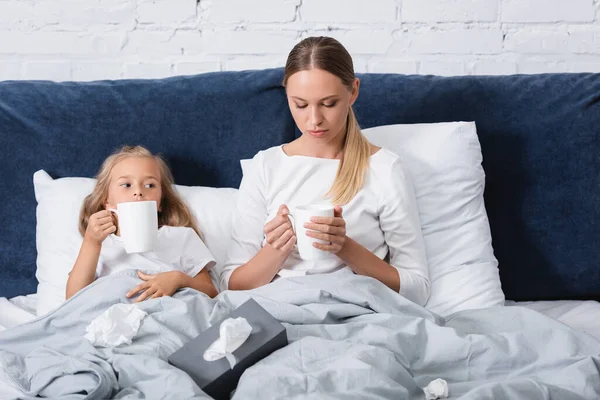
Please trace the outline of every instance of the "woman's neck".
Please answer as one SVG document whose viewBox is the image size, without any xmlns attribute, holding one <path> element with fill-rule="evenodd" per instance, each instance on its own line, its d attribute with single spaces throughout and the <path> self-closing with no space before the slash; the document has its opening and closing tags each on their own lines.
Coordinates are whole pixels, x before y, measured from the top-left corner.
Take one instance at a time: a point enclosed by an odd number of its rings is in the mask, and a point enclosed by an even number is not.
<svg viewBox="0 0 600 400">
<path fill-rule="evenodd" d="M 289 155 L 300 155 L 318 158 L 333 159 L 341 159 L 343 152 L 343 142 L 335 138 L 331 142 L 325 143 L 315 143 L 315 139 L 307 138 L 303 136 L 288 144 L 285 148 L 285 152 Z"/>
</svg>

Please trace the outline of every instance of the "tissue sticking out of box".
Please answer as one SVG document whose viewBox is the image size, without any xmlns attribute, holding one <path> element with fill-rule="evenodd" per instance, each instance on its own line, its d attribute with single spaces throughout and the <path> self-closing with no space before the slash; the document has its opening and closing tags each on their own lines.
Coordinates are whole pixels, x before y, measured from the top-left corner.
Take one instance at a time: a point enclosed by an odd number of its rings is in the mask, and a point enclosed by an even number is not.
<svg viewBox="0 0 600 400">
<path fill-rule="evenodd" d="M 114 347 L 123 344 L 131 344 L 133 338 L 138 332 L 142 319 L 146 317 L 147 313 L 133 304 L 126 304 L 120 303 L 112 306 L 99 316 L 92 320 L 86 329 L 85 338 L 95 346 L 102 347 Z"/>
<path fill-rule="evenodd" d="M 232 370 L 237 362 L 234 355 L 232 353 L 242 345 L 248 338 L 252 331 L 252 327 L 245 318 L 240 317 L 236 318 L 228 318 L 221 323 L 219 331 L 220 337 L 208 347 L 203 356 L 204 360 L 209 361 L 215 361 L 226 357 Z"/>
</svg>

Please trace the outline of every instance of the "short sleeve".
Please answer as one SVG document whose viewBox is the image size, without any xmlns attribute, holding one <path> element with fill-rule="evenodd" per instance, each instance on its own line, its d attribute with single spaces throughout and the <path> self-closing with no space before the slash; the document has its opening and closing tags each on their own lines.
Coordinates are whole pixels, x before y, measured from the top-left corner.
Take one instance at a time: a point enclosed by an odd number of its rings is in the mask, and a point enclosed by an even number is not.
<svg viewBox="0 0 600 400">
<path fill-rule="evenodd" d="M 183 239 L 183 247 L 181 259 L 181 263 L 182 271 L 193 278 L 205 268 L 209 271 L 215 264 L 215 259 L 208 248 L 194 230 L 190 228 L 185 229 L 185 236 Z"/>
<path fill-rule="evenodd" d="M 420 305 L 425 305 L 430 295 L 430 284 L 426 254 L 414 189 L 411 181 L 400 160 L 396 159 L 392 166 L 388 182 L 383 182 L 380 210 L 380 226 L 384 234 L 385 241 L 389 248 L 390 264 L 397 269 L 400 277 L 400 289 L 399 293 L 408 299 Z"/>
<path fill-rule="evenodd" d="M 268 215 L 265 194 L 265 185 L 263 159 L 262 154 L 258 153 L 252 160 L 245 161 L 243 177 L 239 188 L 232 226 L 232 239 L 226 262 L 221 275 L 221 288 L 225 291 L 229 286 L 229 280 L 233 271 L 253 258 L 262 248 L 264 237 L 264 225 Z"/>
</svg>

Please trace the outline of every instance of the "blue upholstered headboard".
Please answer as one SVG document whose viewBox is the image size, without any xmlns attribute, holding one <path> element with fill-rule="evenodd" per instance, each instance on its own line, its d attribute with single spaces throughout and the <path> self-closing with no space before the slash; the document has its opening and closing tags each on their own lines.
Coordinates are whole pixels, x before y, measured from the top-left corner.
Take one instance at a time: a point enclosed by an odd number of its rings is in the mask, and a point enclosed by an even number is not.
<svg viewBox="0 0 600 400">
<path fill-rule="evenodd" d="M 482 145 L 486 175 L 486 203 L 504 291 L 508 299 L 600 298 L 600 133 L 600 74 L 557 74 L 492 77 L 445 77 L 362 74 L 361 94 L 355 108 L 363 128 L 384 124 L 475 120 Z M 241 176 L 238 160 L 250 157 L 259 150 L 291 140 L 296 132 L 281 85 L 281 69 L 248 72 L 226 72 L 156 80 L 135 80 L 84 83 L 0 82 L 0 191 L 4 196 L 0 209 L 0 296 L 35 293 L 35 202 L 32 181 L 34 171 L 44 168 L 55 177 L 93 175 L 104 157 L 121 144 L 143 144 L 155 152 L 161 152 L 169 160 L 178 184 L 238 187 Z"/>
</svg>

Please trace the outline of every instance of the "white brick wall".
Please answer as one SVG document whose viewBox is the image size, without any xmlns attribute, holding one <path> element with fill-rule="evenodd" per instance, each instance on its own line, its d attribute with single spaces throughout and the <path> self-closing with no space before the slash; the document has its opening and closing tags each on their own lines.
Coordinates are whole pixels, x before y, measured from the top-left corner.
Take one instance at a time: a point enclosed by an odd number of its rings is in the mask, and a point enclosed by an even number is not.
<svg viewBox="0 0 600 400">
<path fill-rule="evenodd" d="M 13 79 L 86 80 L 129 78 L 150 78 L 215 71 L 278 67 L 282 66 L 289 51 L 298 40 L 311 35 L 330 35 L 341 41 L 353 55 L 357 72 L 392 72 L 410 74 L 437 74 L 441 75 L 600 71 L 600 0 L 210 0 L 0 0 L 0 80 Z"/>
</svg>

